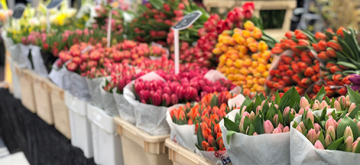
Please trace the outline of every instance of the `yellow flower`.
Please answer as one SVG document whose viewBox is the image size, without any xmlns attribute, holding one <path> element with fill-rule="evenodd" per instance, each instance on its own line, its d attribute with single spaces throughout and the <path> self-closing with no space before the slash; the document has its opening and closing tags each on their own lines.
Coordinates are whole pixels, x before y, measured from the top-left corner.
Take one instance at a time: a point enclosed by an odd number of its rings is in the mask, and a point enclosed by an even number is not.
<svg viewBox="0 0 360 165">
<path fill-rule="evenodd" d="M 244 27 L 245 29 L 249 31 L 253 31 L 255 27 L 256 26 L 252 23 L 254 22 L 252 22 L 248 20 L 248 21 L 245 22 Z"/>
<path fill-rule="evenodd" d="M 261 52 L 263 52 L 267 50 L 268 50 L 268 46 L 264 41 L 260 41 L 258 46 L 258 50 Z"/>
</svg>

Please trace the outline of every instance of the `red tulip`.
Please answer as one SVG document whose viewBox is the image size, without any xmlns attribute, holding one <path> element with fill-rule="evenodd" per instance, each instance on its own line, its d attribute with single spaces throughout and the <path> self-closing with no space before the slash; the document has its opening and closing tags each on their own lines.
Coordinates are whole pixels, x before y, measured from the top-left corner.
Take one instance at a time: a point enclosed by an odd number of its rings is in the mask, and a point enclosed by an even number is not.
<svg viewBox="0 0 360 165">
<path fill-rule="evenodd" d="M 176 95 L 177 94 L 172 94 L 170 98 L 171 100 L 171 104 L 174 105 L 178 103 L 178 99 Z"/>
</svg>

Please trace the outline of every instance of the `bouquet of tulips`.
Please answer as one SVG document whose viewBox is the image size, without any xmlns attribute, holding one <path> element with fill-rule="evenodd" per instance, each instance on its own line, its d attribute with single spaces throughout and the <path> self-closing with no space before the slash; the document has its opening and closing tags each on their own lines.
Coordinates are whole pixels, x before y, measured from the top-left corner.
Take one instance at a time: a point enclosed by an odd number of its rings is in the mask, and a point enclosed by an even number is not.
<svg viewBox="0 0 360 165">
<path fill-rule="evenodd" d="M 230 80 L 235 84 L 243 87 L 245 93 L 265 92 L 265 85 L 266 79 L 269 74 L 268 70 L 271 66 L 270 62 L 271 54 L 267 44 L 261 40 L 262 35 L 262 31 L 257 27 L 250 21 L 246 21 L 244 25 L 245 29 L 246 30 L 234 29 L 232 36 L 230 31 L 225 31 L 220 35 L 218 40 L 219 42 L 213 52 L 216 56 L 221 55 L 219 59 L 219 64 L 217 69 L 225 75 Z"/>
<path fill-rule="evenodd" d="M 226 149 L 234 165 L 243 164 L 290 164 L 290 132 L 290 123 L 296 116 L 300 109 L 300 96 L 294 87 L 281 96 L 277 93 L 273 100 L 267 99 L 262 95 L 257 95 L 255 99 L 253 100 L 246 98 L 240 108 L 241 110 L 233 111 L 229 114 L 229 118 L 225 118 L 220 124 Z M 247 157 L 250 153 L 254 157 Z M 272 150 L 278 152 L 267 152 Z M 255 147 L 254 144 L 258 144 Z"/>
<path fill-rule="evenodd" d="M 204 28 L 200 28 L 198 31 L 199 40 L 197 40 L 197 44 L 192 48 L 188 49 L 187 50 L 188 46 L 185 42 L 181 44 L 181 49 L 183 53 L 180 56 L 180 60 L 183 62 L 195 62 L 199 63 L 203 66 L 208 67 L 215 66 L 218 61 L 218 58 L 214 58 L 212 52 L 215 47 L 218 36 L 220 34 L 225 30 L 231 30 L 235 28 L 242 28 L 245 20 L 249 20 L 253 18 L 254 3 L 250 2 L 245 4 L 241 7 L 237 7 L 232 10 L 228 14 L 226 19 L 221 19 L 220 16 L 215 14 L 210 16 L 208 20 L 204 24 Z"/>
<path fill-rule="evenodd" d="M 360 159 L 358 153 L 360 153 L 360 146 L 358 145 L 359 139 L 359 131 L 360 121 L 358 117 L 358 114 L 360 107 L 355 105 L 360 103 L 357 99 L 360 95 L 348 87 L 349 96 L 341 96 L 336 101 L 333 98 L 331 102 L 327 101 L 329 104 L 333 104 L 337 108 L 331 111 L 327 110 L 327 106 L 320 114 L 316 112 L 312 113 L 310 109 L 305 110 L 304 115 L 297 117 L 292 123 L 290 140 L 291 146 L 291 155 L 294 155 L 291 161 L 292 164 L 300 164 L 305 161 L 311 163 L 323 163 L 338 164 L 345 161 L 350 164 L 356 164 Z M 351 152 L 353 153 L 346 153 Z"/>
<path fill-rule="evenodd" d="M 304 95 L 308 88 L 313 84 L 319 80 L 320 76 L 320 66 L 319 61 L 315 58 L 314 53 L 308 50 L 309 45 L 310 47 L 311 42 L 315 42 L 314 37 L 309 32 L 296 30 L 295 32 L 288 32 L 285 34 L 286 38 L 284 39 L 271 50 L 272 54 L 280 55 L 273 60 L 273 65 L 270 70 L 270 78 L 266 82 L 267 87 L 274 92 L 279 90 L 285 92 L 294 86 L 300 95 Z M 315 93 L 309 91 L 310 97 L 315 97 Z"/>
<path fill-rule="evenodd" d="M 359 52 L 359 47 L 356 40 L 356 36 L 355 31 L 351 29 L 347 30 L 342 27 L 338 29 L 336 34 L 329 30 L 324 33 L 316 32 L 315 37 L 318 42 L 312 44 L 312 48 L 318 53 L 317 57 L 322 63 L 324 67 L 321 67 L 321 77 L 324 81 L 325 88 L 330 98 L 340 95 L 345 95 L 347 91 L 346 89 L 346 85 L 351 85 L 349 78 L 351 74 L 355 74 L 359 67 L 357 66 L 360 62 L 356 54 L 360 53 Z"/>
</svg>

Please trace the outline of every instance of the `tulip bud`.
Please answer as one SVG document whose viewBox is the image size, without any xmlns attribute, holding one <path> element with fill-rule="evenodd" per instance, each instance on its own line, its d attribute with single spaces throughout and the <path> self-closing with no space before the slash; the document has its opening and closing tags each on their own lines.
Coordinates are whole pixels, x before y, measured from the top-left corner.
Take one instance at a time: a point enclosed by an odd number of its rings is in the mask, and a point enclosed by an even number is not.
<svg viewBox="0 0 360 165">
<path fill-rule="evenodd" d="M 271 122 L 272 121 L 266 120 L 264 123 L 264 132 L 268 134 L 271 134 L 274 130 L 274 128 Z"/>
<path fill-rule="evenodd" d="M 274 134 L 278 133 L 282 133 L 282 132 L 281 128 L 277 127 L 277 129 L 276 127 L 272 133 Z"/>
<path fill-rule="evenodd" d="M 310 105 L 308 101 L 305 97 L 302 97 L 300 101 L 300 108 L 304 108 L 304 110 L 307 106 L 311 106 Z"/>
<path fill-rule="evenodd" d="M 315 148 L 318 149 L 324 149 L 324 147 L 320 141 L 318 140 L 317 139 L 314 145 Z"/>
<path fill-rule="evenodd" d="M 357 147 L 358 143 L 358 141 L 355 141 L 352 145 L 352 151 L 354 154 Z"/>
<path fill-rule="evenodd" d="M 312 122 L 313 124 L 314 122 L 314 117 L 312 111 L 308 111 L 306 115 L 306 118 L 309 118 Z"/>
<path fill-rule="evenodd" d="M 193 100 L 197 97 L 198 93 L 198 92 L 195 88 L 191 87 L 187 87 L 189 88 L 186 88 L 184 95 L 184 99 L 189 101 Z"/>
<path fill-rule="evenodd" d="M 329 135 L 333 138 L 331 139 L 335 139 L 335 130 L 333 126 L 329 126 L 326 132 L 326 136 Z"/>
<path fill-rule="evenodd" d="M 148 103 L 147 102 L 149 101 L 150 97 L 150 92 L 147 90 L 141 90 L 139 93 L 139 97 L 141 101 L 142 102 Z"/>
<path fill-rule="evenodd" d="M 333 127 L 336 131 L 338 124 L 331 116 L 326 122 L 325 126 L 325 130 L 327 130 L 330 126 L 334 126 Z"/>
<path fill-rule="evenodd" d="M 151 99 L 153 100 L 151 100 L 153 105 L 158 106 L 160 106 L 162 102 L 160 95 L 156 92 L 155 92 L 151 94 Z"/>
<path fill-rule="evenodd" d="M 339 101 L 340 104 L 341 102 L 344 107 L 346 104 L 346 100 L 345 96 L 341 96 L 336 100 Z"/>
<path fill-rule="evenodd" d="M 284 110 L 283 114 L 285 114 L 282 116 L 286 117 L 290 111 L 290 107 L 288 105 Z"/>
<path fill-rule="evenodd" d="M 277 127 L 279 127 L 282 131 L 284 128 L 284 127 L 280 122 Z"/>
<path fill-rule="evenodd" d="M 355 103 L 351 103 L 350 107 L 349 108 L 348 112 L 351 113 L 356 107 Z"/>
<path fill-rule="evenodd" d="M 302 130 L 303 131 L 307 130 L 306 129 L 306 128 L 303 122 L 300 122 L 298 126 L 300 126 L 300 127 Z"/>
<path fill-rule="evenodd" d="M 346 103 L 347 102 L 350 102 L 350 96 L 348 94 L 345 98 Z"/>
<path fill-rule="evenodd" d="M 325 140 L 325 147 L 327 147 L 332 143 L 332 139 L 330 135 L 326 135 Z"/>
<path fill-rule="evenodd" d="M 254 112 L 252 111 L 249 116 L 249 118 L 252 122 L 254 120 L 256 116 Z"/>
<path fill-rule="evenodd" d="M 319 105 L 315 103 L 314 102 L 312 109 L 315 110 L 319 109 Z"/>
<path fill-rule="evenodd" d="M 298 125 L 296 128 L 296 130 L 303 134 L 303 132 L 300 126 Z"/>
<path fill-rule="evenodd" d="M 257 106 L 256 111 L 256 115 L 260 114 L 259 113 L 259 111 L 261 111 L 262 106 Z"/>
<path fill-rule="evenodd" d="M 172 93 L 170 88 L 166 86 L 163 88 L 163 93 L 167 93 L 170 97 Z"/>
<path fill-rule="evenodd" d="M 290 132 L 289 126 L 286 126 L 283 130 L 283 132 Z"/>
<path fill-rule="evenodd" d="M 304 108 L 302 108 L 300 109 L 298 114 L 301 115 L 304 113 Z"/>
<path fill-rule="evenodd" d="M 349 136 L 348 136 L 345 141 L 346 146 L 345 151 L 350 152 L 352 151 L 353 145 L 352 147 L 353 141 L 353 139 Z"/>
<path fill-rule="evenodd" d="M 317 137 L 316 133 L 314 129 L 310 129 L 307 134 L 307 136 L 306 136 L 309 141 L 313 144 L 314 144 L 317 139 Z"/>
<path fill-rule="evenodd" d="M 171 104 L 171 100 L 169 95 L 166 93 L 165 92 L 162 96 L 162 100 L 164 101 L 166 106 L 169 106 Z"/>
<path fill-rule="evenodd" d="M 319 108 L 320 109 L 325 109 L 323 108 L 328 107 L 328 103 L 327 105 L 326 101 L 323 100 L 320 105 Z"/>
<path fill-rule="evenodd" d="M 178 103 L 178 99 L 176 95 L 177 94 L 172 94 L 170 98 L 171 100 L 171 104 L 174 105 Z"/>
<path fill-rule="evenodd" d="M 351 137 L 352 140 L 351 141 L 355 140 L 354 139 L 352 131 L 350 127 L 351 126 L 347 126 L 344 132 L 344 139 L 348 139 L 346 138 Z"/>
<path fill-rule="evenodd" d="M 317 123 L 315 123 L 314 126 L 316 133 L 320 132 L 321 130 L 321 128 L 319 124 Z"/>
<path fill-rule="evenodd" d="M 202 145 L 202 149 L 206 151 L 207 151 L 208 147 L 209 149 L 209 144 L 205 141 L 204 141 L 200 144 Z"/>
<path fill-rule="evenodd" d="M 273 118 L 273 122 L 277 125 L 279 121 L 278 120 L 278 114 L 275 114 Z"/>
<path fill-rule="evenodd" d="M 245 111 L 244 113 L 243 111 L 242 118 L 239 125 L 240 131 L 244 133 L 246 131 L 243 129 L 243 125 L 245 118 L 246 117 L 250 117 L 250 114 L 249 113 Z"/>
<path fill-rule="evenodd" d="M 212 135 L 209 135 L 207 141 L 208 139 L 209 146 L 212 147 L 215 145 L 215 141 Z"/>
<path fill-rule="evenodd" d="M 254 132 L 253 135 L 254 136 L 258 135 L 258 133 Z"/>
</svg>

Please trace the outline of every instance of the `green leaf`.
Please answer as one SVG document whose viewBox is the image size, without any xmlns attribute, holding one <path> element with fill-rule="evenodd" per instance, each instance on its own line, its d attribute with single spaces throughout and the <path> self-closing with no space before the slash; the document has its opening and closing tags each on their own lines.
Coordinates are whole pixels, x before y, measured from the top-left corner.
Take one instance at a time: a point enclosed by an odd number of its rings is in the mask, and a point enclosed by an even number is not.
<svg viewBox="0 0 360 165">
<path fill-rule="evenodd" d="M 360 153 L 360 144 L 358 144 L 355 150 L 355 153 Z"/>
<path fill-rule="evenodd" d="M 236 113 L 235 118 L 235 120 L 234 120 L 237 125 L 239 125 L 241 120 L 241 116 L 240 113 Z"/>
<path fill-rule="evenodd" d="M 315 98 L 316 101 L 317 99 L 320 103 L 322 101 L 324 96 L 326 95 L 326 90 L 325 92 L 324 86 L 323 86 L 318 93 Z"/>
<path fill-rule="evenodd" d="M 229 146 L 230 140 L 230 138 L 233 137 L 231 136 L 237 132 L 234 131 L 228 131 L 226 137 L 227 143 Z"/>
<path fill-rule="evenodd" d="M 334 108 L 334 104 L 336 100 L 335 98 L 332 98 L 330 105 L 333 109 Z"/>
<path fill-rule="evenodd" d="M 331 32 L 325 31 L 325 35 L 326 35 L 328 40 L 332 40 L 333 38 L 333 34 L 329 33 Z"/>
<path fill-rule="evenodd" d="M 259 133 L 257 134 L 262 134 L 264 133 L 263 124 L 263 119 L 262 121 L 259 115 L 257 115 L 253 121 L 252 124 L 254 126 L 255 130 L 255 132 Z"/>
<path fill-rule="evenodd" d="M 229 132 L 230 130 L 233 131 L 240 132 L 239 127 L 239 125 L 235 123 L 226 117 L 224 117 L 224 125 Z"/>
<path fill-rule="evenodd" d="M 202 141 L 204 141 L 204 140 L 201 129 L 201 124 L 198 125 L 197 137 L 197 141 L 201 150 L 202 150 L 202 146 L 201 145 Z"/>
<path fill-rule="evenodd" d="M 271 105 L 268 111 L 267 112 L 266 116 L 266 120 L 268 120 L 272 121 L 272 117 L 273 118 L 276 113 L 277 115 L 277 110 L 274 105 L 275 104 L 271 104 Z"/>
<path fill-rule="evenodd" d="M 337 150 L 337 149 L 340 145 L 344 143 L 344 137 L 342 137 L 338 139 L 329 145 L 326 149 L 329 150 Z"/>
<path fill-rule="evenodd" d="M 242 105 L 241 104 L 241 109 L 243 106 L 247 106 L 252 103 L 252 100 L 248 97 L 246 97 Z"/>
<path fill-rule="evenodd" d="M 356 104 L 354 105 L 359 105 L 360 103 L 360 94 L 356 92 L 349 87 L 347 87 L 348 92 L 350 99 L 351 102 L 354 103 Z"/>
<path fill-rule="evenodd" d="M 244 118 L 243 129 L 244 133 L 245 133 L 248 126 L 250 126 L 251 122 L 251 121 L 247 116 Z"/>
<path fill-rule="evenodd" d="M 282 113 L 279 109 L 278 111 L 278 119 L 279 123 L 280 123 L 284 126 L 286 126 L 285 122 L 284 122 Z M 289 113 L 290 113 L 290 112 L 289 111 Z M 277 126 L 276 125 L 276 127 L 277 127 Z"/>
<path fill-rule="evenodd" d="M 216 95 L 213 95 L 212 99 L 211 100 L 210 106 L 213 107 L 218 105 L 218 100 Z"/>
<path fill-rule="evenodd" d="M 320 131 L 320 136 L 319 134 L 318 140 L 323 144 L 321 145 L 325 146 L 324 136 L 322 132 L 323 131 Z"/>
<path fill-rule="evenodd" d="M 339 123 L 336 132 L 337 130 L 337 137 L 340 138 L 338 137 L 343 137 L 344 132 L 347 126 L 351 126 L 350 127 L 353 133 L 354 139 L 357 139 L 359 136 L 359 132 L 357 126 L 354 121 L 350 118 L 346 116 L 343 118 L 342 119 L 340 123 Z"/>
<path fill-rule="evenodd" d="M 332 104 L 331 103 L 331 101 L 330 100 L 326 95 L 325 100 L 328 105 Z"/>
<path fill-rule="evenodd" d="M 309 102 L 313 99 L 310 99 L 310 98 L 305 92 L 305 97 Z"/>
<path fill-rule="evenodd" d="M 247 133 L 247 135 L 253 135 L 255 131 L 255 129 L 253 125 L 254 124 L 250 124 L 249 129 Z"/>
<path fill-rule="evenodd" d="M 309 119 L 310 118 L 306 119 L 304 124 L 305 124 L 307 129 L 314 129 L 314 126 L 311 120 Z"/>
<path fill-rule="evenodd" d="M 281 99 L 277 90 L 275 97 L 275 104 L 279 104 Z"/>
<path fill-rule="evenodd" d="M 257 106 L 261 105 L 262 101 L 262 100 L 259 95 L 257 95 L 255 101 L 255 102 L 252 107 L 253 107 L 252 110 L 255 111 L 256 111 Z"/>
<path fill-rule="evenodd" d="M 337 150 L 344 151 L 346 150 L 346 143 L 343 143 L 343 144 L 339 146 Z"/>
<path fill-rule="evenodd" d="M 298 125 L 299 124 L 295 121 L 294 120 L 292 127 L 296 129 L 296 128 Z"/>
<path fill-rule="evenodd" d="M 326 113 L 327 111 L 327 107 L 325 107 L 322 111 L 320 118 L 320 120 L 325 120 Z"/>
</svg>

